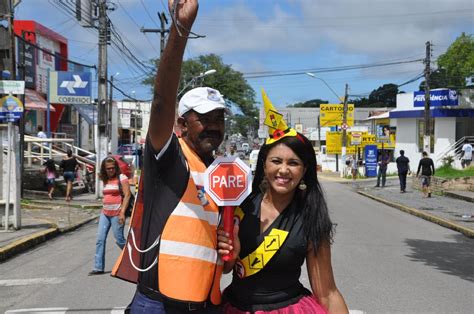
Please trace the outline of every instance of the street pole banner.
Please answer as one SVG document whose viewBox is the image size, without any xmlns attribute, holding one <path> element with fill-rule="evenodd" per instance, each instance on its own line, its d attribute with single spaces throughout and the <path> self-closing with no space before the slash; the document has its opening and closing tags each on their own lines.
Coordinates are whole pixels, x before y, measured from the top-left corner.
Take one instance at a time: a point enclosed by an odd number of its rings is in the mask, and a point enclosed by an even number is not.
<svg viewBox="0 0 474 314">
<path fill-rule="evenodd" d="M 24 94 L 25 85 L 25 81 L 2 80 L 1 80 L 0 83 L 0 94 L 10 94 L 19 95 Z"/>
<path fill-rule="evenodd" d="M 342 152 L 342 132 L 338 131 L 333 131 L 329 132 L 330 131 L 326 132 L 326 154 L 329 155 L 341 154 Z"/>
<path fill-rule="evenodd" d="M 376 177 L 377 175 L 377 166 L 378 150 L 376 145 L 367 145 L 364 150 L 365 168 L 366 177 Z"/>
<path fill-rule="evenodd" d="M 344 104 L 320 104 L 320 127 L 338 126 L 342 126 L 343 122 Z M 345 128 L 349 127 L 354 126 L 354 121 L 355 113 L 354 104 L 348 104 L 347 117 L 346 124 Z"/>
<path fill-rule="evenodd" d="M 24 110 L 24 106 L 20 99 L 11 95 L 9 95 L 0 99 L 0 121 L 5 122 L 14 122 L 20 119 L 23 114 Z"/>
<path fill-rule="evenodd" d="M 91 104 L 91 72 L 77 72 L 55 71 L 49 71 L 49 103 L 66 104 L 74 104 L 78 105 L 83 104 Z"/>
</svg>

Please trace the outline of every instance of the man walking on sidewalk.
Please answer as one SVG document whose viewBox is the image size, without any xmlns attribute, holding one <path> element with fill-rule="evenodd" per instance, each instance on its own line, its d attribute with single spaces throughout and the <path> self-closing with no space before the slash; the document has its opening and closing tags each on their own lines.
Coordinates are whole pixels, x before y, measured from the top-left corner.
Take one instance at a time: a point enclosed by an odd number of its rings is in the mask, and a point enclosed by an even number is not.
<svg viewBox="0 0 474 314">
<path fill-rule="evenodd" d="M 417 177 L 420 177 L 421 181 L 422 189 L 424 196 L 430 198 L 431 196 L 430 185 L 431 177 L 435 172 L 434 163 L 432 159 L 428 157 L 428 154 L 425 150 L 422 154 L 423 158 L 420 160 L 417 171 Z M 421 176 L 419 176 L 420 170 L 421 168 Z"/>
<path fill-rule="evenodd" d="M 386 179 L 386 175 L 388 163 L 390 162 L 390 154 L 384 151 L 382 151 L 378 164 L 379 167 L 377 177 L 377 183 L 375 187 L 380 187 L 380 181 L 382 178 L 382 187 L 385 187 Z"/>
<path fill-rule="evenodd" d="M 465 139 L 464 144 L 461 150 L 462 150 L 461 165 L 463 169 L 470 166 L 472 159 L 473 146 L 469 143 L 467 139 Z"/>
<path fill-rule="evenodd" d="M 396 160 L 400 185 L 400 192 L 405 194 L 406 190 L 406 181 L 407 175 L 410 170 L 409 164 L 409 160 L 408 158 L 404 156 L 404 150 L 400 150 L 400 155 Z"/>
</svg>

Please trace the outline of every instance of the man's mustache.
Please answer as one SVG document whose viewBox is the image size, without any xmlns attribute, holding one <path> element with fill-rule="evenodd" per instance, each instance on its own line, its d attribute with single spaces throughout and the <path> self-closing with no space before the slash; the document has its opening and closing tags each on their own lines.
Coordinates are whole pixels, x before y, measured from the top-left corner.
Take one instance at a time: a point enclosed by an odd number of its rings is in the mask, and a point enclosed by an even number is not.
<svg viewBox="0 0 474 314">
<path fill-rule="evenodd" d="M 218 131 L 203 131 L 199 136 L 199 138 L 214 138 L 218 139 L 222 137 L 222 133 Z"/>
</svg>

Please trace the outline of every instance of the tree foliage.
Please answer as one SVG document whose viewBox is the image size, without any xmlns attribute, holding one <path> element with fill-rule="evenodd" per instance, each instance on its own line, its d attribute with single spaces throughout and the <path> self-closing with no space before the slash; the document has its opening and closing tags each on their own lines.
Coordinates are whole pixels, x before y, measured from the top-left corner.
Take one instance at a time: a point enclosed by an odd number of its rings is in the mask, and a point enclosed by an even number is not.
<svg viewBox="0 0 474 314">
<path fill-rule="evenodd" d="M 430 76 L 430 89 L 439 88 L 449 88 L 458 90 L 466 87 L 466 83 L 465 79 L 470 76 L 474 75 L 474 36 L 462 33 L 449 47 L 445 53 L 439 56 L 437 61 L 438 69 L 432 72 Z M 425 82 L 423 81 L 420 85 L 420 90 L 424 90 Z"/>
<path fill-rule="evenodd" d="M 194 87 L 201 86 L 206 86 L 214 88 L 220 91 L 226 100 L 231 101 L 239 107 L 244 115 L 244 117 L 234 116 L 229 119 L 236 121 L 232 124 L 243 134 L 246 135 L 249 128 L 258 128 L 258 121 L 254 118 L 258 116 L 258 110 L 255 106 L 255 93 L 253 89 L 244 78 L 242 73 L 233 69 L 231 65 L 224 64 L 220 56 L 213 54 L 208 54 L 184 61 L 182 65 L 180 84 L 178 90 L 184 93 Z M 194 78 L 211 69 L 217 70 L 215 73 L 193 81 Z M 143 83 L 149 85 L 153 88 L 154 76 L 144 78 Z M 156 65 L 160 60 L 152 60 Z M 188 83 L 193 82 L 193 84 Z"/>
<path fill-rule="evenodd" d="M 446 53 L 441 55 L 438 59 L 438 67 L 446 71 L 449 86 L 462 88 L 466 86 L 465 78 L 474 74 L 474 36 L 463 33 L 456 39 L 447 50 Z"/>
<path fill-rule="evenodd" d="M 326 104 L 330 103 L 326 100 L 318 99 L 312 99 L 314 100 L 303 101 L 305 102 L 300 102 L 290 105 L 286 106 L 288 107 L 299 108 L 319 108 L 320 104 Z"/>
</svg>

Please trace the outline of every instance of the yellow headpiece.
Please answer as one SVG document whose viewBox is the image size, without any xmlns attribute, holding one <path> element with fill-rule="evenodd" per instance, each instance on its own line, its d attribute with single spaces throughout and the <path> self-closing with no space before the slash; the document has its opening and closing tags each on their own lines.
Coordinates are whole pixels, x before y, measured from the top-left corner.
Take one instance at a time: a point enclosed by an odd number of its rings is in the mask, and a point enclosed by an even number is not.
<svg viewBox="0 0 474 314">
<path fill-rule="evenodd" d="M 297 132 L 293 129 L 288 127 L 286 123 L 283 118 L 283 115 L 276 111 L 268 97 L 262 88 L 262 96 L 264 105 L 265 117 L 264 124 L 269 127 L 269 137 L 266 141 L 266 144 L 271 144 L 275 142 L 284 137 L 291 136 L 297 136 Z"/>
</svg>

